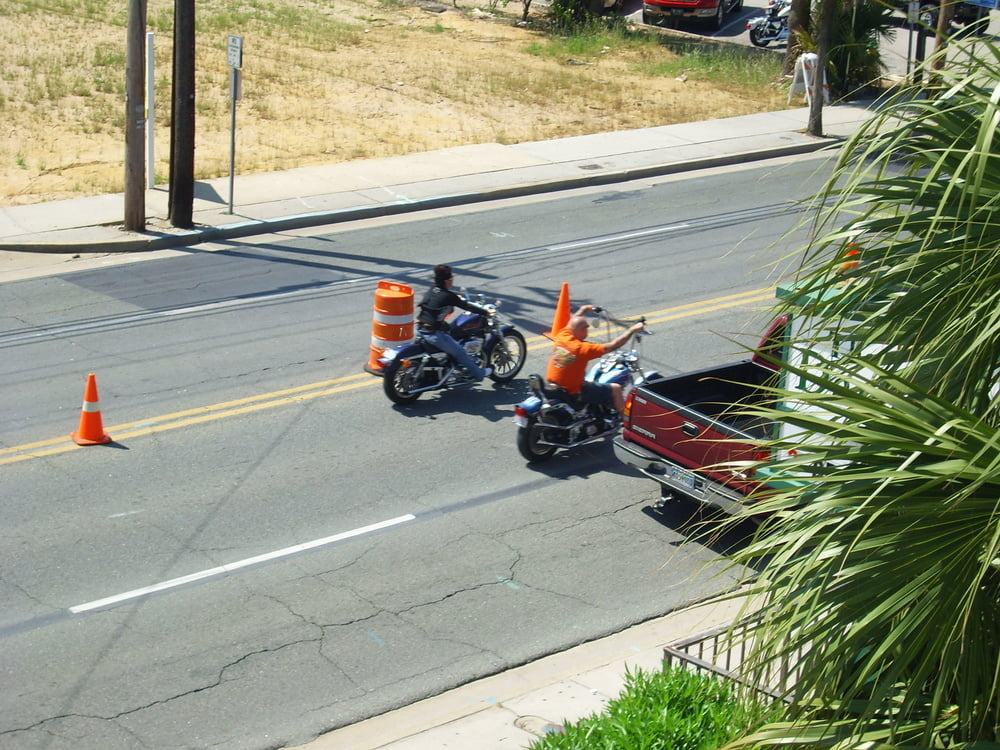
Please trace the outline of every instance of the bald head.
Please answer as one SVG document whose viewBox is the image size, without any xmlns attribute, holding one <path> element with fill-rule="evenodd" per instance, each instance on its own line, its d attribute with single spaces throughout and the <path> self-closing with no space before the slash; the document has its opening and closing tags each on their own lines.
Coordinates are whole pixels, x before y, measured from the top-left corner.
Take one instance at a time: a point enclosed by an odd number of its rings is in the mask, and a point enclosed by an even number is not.
<svg viewBox="0 0 1000 750">
<path fill-rule="evenodd" d="M 582 340 L 586 338 L 589 328 L 589 324 L 583 316 L 573 316 L 568 321 L 567 326 L 573 335 L 577 338 Z"/>
</svg>

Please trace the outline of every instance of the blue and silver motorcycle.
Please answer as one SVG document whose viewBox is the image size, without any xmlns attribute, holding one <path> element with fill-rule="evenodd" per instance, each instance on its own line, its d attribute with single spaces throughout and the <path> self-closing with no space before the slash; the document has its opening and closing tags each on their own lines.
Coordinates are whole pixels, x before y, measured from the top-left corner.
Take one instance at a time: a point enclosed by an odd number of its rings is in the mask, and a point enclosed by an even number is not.
<svg viewBox="0 0 1000 750">
<path fill-rule="evenodd" d="M 470 388 L 476 384 L 450 355 L 438 349 L 418 334 L 413 342 L 384 352 L 379 361 L 382 366 L 383 385 L 386 396 L 396 404 L 405 405 L 415 401 L 423 394 L 431 391 Z M 469 299 L 490 311 L 487 315 L 463 311 L 450 325 L 450 333 L 466 350 L 479 366 L 494 369 L 489 378 L 498 383 L 508 383 L 519 373 L 526 359 L 527 348 L 524 336 L 511 325 L 502 321 L 498 311 L 499 303 L 487 304 L 481 294 Z"/>
<path fill-rule="evenodd" d="M 601 440 L 617 432 L 621 424 L 620 415 L 609 406 L 582 403 L 578 397 L 546 381 L 541 375 L 533 374 L 527 378 L 532 394 L 515 407 L 514 422 L 517 426 L 517 446 L 520 453 L 529 463 L 539 463 L 552 457 L 557 451 L 570 449 Z M 626 395 L 631 387 L 657 376 L 656 372 L 644 373 L 640 365 L 641 338 L 651 332 L 645 331 L 634 334 L 630 351 L 620 350 L 605 355 L 592 365 L 586 377 L 589 381 L 604 384 L 618 383 Z M 607 321 L 612 322 L 601 308 L 594 308 L 595 312 L 602 313 Z"/>
</svg>

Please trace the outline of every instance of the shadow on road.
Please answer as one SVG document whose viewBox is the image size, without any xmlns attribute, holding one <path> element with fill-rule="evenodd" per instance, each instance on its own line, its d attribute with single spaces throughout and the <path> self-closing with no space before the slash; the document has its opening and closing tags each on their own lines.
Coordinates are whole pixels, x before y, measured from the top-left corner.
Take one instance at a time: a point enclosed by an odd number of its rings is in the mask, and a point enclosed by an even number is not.
<svg viewBox="0 0 1000 750">
<path fill-rule="evenodd" d="M 700 544 L 723 556 L 729 556 L 734 552 L 745 548 L 759 527 L 749 519 L 733 524 L 725 514 L 707 509 L 690 500 L 677 500 L 658 508 L 651 506 L 643 507 L 643 513 L 657 522 L 686 537 L 687 541 Z"/>
<path fill-rule="evenodd" d="M 524 378 L 519 377 L 508 383 L 496 383 L 488 379 L 465 388 L 448 390 L 429 391 L 421 394 L 417 401 L 407 405 L 398 405 L 390 403 L 386 397 L 387 406 L 400 415 L 410 418 L 436 419 L 440 414 L 459 413 L 481 417 L 492 422 L 498 422 L 505 419 L 512 420 L 514 415 L 514 406 L 529 395 L 527 383 Z M 514 428 L 511 424 L 511 445 L 514 441 Z"/>
<path fill-rule="evenodd" d="M 583 478 L 600 473 L 609 473 L 632 477 L 636 476 L 614 456 L 611 436 L 597 442 L 564 451 L 558 451 L 550 458 L 542 462 L 532 463 L 524 462 L 527 469 L 558 479 Z"/>
</svg>

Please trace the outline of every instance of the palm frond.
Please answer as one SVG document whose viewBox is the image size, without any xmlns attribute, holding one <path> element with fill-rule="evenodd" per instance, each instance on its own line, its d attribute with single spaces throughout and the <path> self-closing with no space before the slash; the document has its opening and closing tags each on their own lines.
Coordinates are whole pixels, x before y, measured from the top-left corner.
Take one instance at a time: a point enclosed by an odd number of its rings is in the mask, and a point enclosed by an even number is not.
<svg viewBox="0 0 1000 750">
<path fill-rule="evenodd" d="M 763 673 L 781 660 L 801 653 L 792 714 L 814 728 L 817 715 L 831 717 L 829 730 L 850 726 L 859 734 L 892 714 L 921 729 L 923 742 L 940 732 L 942 710 L 957 715 L 951 739 L 995 738 L 1000 692 L 1000 448 L 1000 432 L 978 416 L 872 361 L 811 357 L 808 368 L 789 367 L 797 380 L 808 380 L 813 388 L 806 391 L 773 391 L 787 409 L 749 408 L 754 417 L 780 419 L 786 435 L 761 446 L 780 459 L 756 467 L 778 491 L 759 498 L 754 512 L 772 514 L 752 544 L 734 556 L 734 562 L 751 566 L 766 562 L 747 596 L 767 596 L 750 670 Z M 888 727 L 882 737 L 895 742 L 903 724 Z"/>
</svg>

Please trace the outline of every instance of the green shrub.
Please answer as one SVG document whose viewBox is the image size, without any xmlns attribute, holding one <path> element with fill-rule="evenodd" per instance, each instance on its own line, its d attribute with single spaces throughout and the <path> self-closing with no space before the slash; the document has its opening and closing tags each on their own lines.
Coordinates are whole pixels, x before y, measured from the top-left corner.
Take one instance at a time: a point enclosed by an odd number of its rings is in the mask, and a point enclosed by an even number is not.
<svg viewBox="0 0 1000 750">
<path fill-rule="evenodd" d="M 771 707 L 747 702 L 739 697 L 736 684 L 676 666 L 660 672 L 638 671 L 626 674 L 625 685 L 619 697 L 609 702 L 605 711 L 566 725 L 564 733 L 549 734 L 533 743 L 530 750 L 714 750 L 760 726 L 772 713 Z"/>
</svg>

